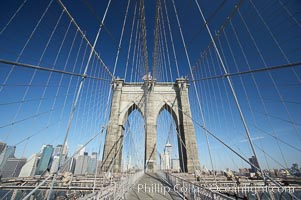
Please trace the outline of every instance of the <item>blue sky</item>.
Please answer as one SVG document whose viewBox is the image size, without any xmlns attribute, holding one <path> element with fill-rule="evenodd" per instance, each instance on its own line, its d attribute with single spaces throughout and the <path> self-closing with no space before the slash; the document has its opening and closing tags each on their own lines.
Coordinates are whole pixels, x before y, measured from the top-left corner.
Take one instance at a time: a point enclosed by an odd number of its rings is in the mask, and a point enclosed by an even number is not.
<svg viewBox="0 0 301 200">
<path fill-rule="evenodd" d="M 61 144 L 63 140 L 71 108 L 80 78 L 71 76 L 15 67 L 5 83 L 12 66 L 1 64 L 0 79 L 4 86 L 0 94 L 0 127 L 1 140 L 13 145 L 32 135 L 33 137 L 17 146 L 17 156 L 27 156 L 38 151 L 43 143 Z M 300 137 L 301 101 L 300 84 L 301 70 L 298 66 L 293 69 L 289 68 L 232 77 L 232 81 L 244 114 L 260 160 L 264 168 L 280 166 L 270 158 L 266 158 L 260 148 L 282 164 L 290 166 L 295 162 L 300 164 L 300 153 L 287 145 L 272 138 L 269 134 L 275 135 L 285 142 L 299 148 L 301 142 Z M 276 2 L 272 1 L 254 1 L 255 9 L 250 1 L 244 1 L 218 39 L 217 44 L 226 67 L 230 73 L 292 63 L 300 61 L 301 25 L 300 2 L 280 0 Z M 50 1 L 28 0 L 0 36 L 0 59 L 15 61 L 78 73 L 82 73 L 88 58 L 89 49 L 78 32 L 65 14 L 60 17 L 62 10 L 56 1 L 52 3 L 23 51 L 22 50 Z M 222 78 L 195 82 L 205 117 L 207 128 L 248 158 L 252 155 L 227 81 Z M 69 144 L 70 152 L 75 151 L 77 144 L 82 144 L 99 131 L 101 126 L 106 124 L 109 114 L 106 105 L 109 93 L 111 77 L 105 72 L 101 63 L 93 55 L 88 74 L 107 79 L 103 81 L 87 79 L 71 127 Z M 210 39 L 194 1 L 175 1 L 192 67 L 199 61 L 199 64 L 194 72 L 194 79 L 198 79 L 224 74 L 215 51 L 211 46 L 203 58 L 199 60 L 200 56 L 207 48 L 210 43 Z M 112 73 L 126 7 L 127 1 L 113 1 L 108 12 L 100 38 L 95 48 Z M 102 17 L 108 1 L 89 0 L 88 3 L 97 16 L 91 12 L 85 1 L 62 1 L 92 44 L 99 26 L 98 18 Z M 212 33 L 216 33 L 239 1 L 213 1 L 205 0 L 199 2 L 206 18 L 213 16 L 209 23 Z M 166 1 L 169 15 L 180 74 L 180 76 L 191 76 L 189 69 L 171 1 Z M 219 169 L 247 166 L 213 138 L 209 137 L 215 167 Z M 132 0 L 130 6 L 115 76 L 124 77 L 128 49 L 136 0 Z M 155 19 L 155 1 L 145 1 L 146 25 L 147 29 L 148 65 L 152 67 L 152 59 Z M 1 2 L 0 29 L 4 28 L 23 1 L 12 1 L 6 0 Z M 211 169 L 205 135 L 199 126 L 195 125 L 195 130 L 198 143 L 201 164 Z M 167 137 L 171 119 L 164 111 L 159 117 L 158 132 L 158 151 L 162 151 Z M 163 15 L 173 79 L 158 76 L 158 81 L 174 81 L 177 76 L 164 9 Z M 193 82 L 190 84 L 190 100 L 193 119 L 202 123 Z M 99 151 L 99 140 L 102 148 L 104 139 L 104 135 L 87 146 L 88 151 Z M 145 73 L 140 65 L 139 71 L 133 69 L 133 81 L 141 81 L 141 76 Z M 127 79 L 131 78 L 131 67 L 135 66 L 132 47 L 131 51 Z M 135 125 L 139 120 L 130 116 L 129 121 L 143 133 L 141 126 Z M 177 157 L 175 131 L 173 129 L 172 144 L 175 148 L 173 154 Z M 126 140 L 124 151 L 131 151 L 132 146 Z M 162 64 L 157 67 L 161 74 L 165 72 Z M 143 155 L 143 142 L 139 149 L 139 155 Z M 139 141 L 142 135 L 138 134 L 134 140 Z M 216 14 L 212 14 L 221 5 Z M 133 33 L 132 46 L 135 42 Z M 51 39 L 46 49 L 47 41 Z"/>
</svg>

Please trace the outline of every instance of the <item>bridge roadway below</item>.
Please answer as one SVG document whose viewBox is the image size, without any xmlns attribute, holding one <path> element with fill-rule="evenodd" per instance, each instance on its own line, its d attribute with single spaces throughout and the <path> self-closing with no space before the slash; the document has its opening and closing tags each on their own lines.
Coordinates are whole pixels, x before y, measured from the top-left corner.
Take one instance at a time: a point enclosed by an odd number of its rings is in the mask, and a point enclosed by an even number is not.
<svg viewBox="0 0 301 200">
<path fill-rule="evenodd" d="M 161 200 L 182 200 L 183 198 L 176 192 L 172 186 L 171 186 L 156 174 L 154 173 L 145 173 L 140 179 L 130 190 L 125 196 L 125 199 L 130 200 L 146 200 L 150 199 Z"/>
</svg>

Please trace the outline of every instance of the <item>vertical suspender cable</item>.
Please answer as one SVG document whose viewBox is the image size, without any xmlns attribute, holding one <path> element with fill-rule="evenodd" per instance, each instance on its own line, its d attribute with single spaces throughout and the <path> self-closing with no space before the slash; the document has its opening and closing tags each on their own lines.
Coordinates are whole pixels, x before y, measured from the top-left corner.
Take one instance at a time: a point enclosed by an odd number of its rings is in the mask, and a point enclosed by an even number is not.
<svg viewBox="0 0 301 200">
<path fill-rule="evenodd" d="M 186 45 L 183 34 L 179 19 L 176 8 L 174 1 L 175 0 L 172 0 L 173 6 L 175 12 L 176 18 L 178 25 L 182 41 L 184 47 L 185 53 L 189 67 L 192 79 L 194 79 L 194 74 L 193 74 L 191 65 L 190 60 L 186 46 Z M 198 91 L 197 90 L 196 84 L 197 83 L 193 82 L 194 87 L 197 99 L 198 105 L 200 112 L 203 123 L 203 126 L 206 127 L 205 119 L 204 116 L 200 100 Z M 213 170 L 213 163 L 212 159 L 211 150 L 208 138 L 208 134 L 207 131 L 205 131 L 206 133 L 206 138 L 209 154 L 212 168 Z M 206 130 L 208 129 L 204 129 Z"/>
<path fill-rule="evenodd" d="M 231 89 L 232 94 L 233 96 L 242 121 L 247 137 L 250 144 L 251 148 L 256 160 L 258 161 L 255 149 L 252 141 L 250 135 L 248 127 L 246 122 L 241 108 L 235 91 L 231 80 L 229 76 L 226 76 L 227 80 Z M 199 4 L 197 0 L 195 0 L 196 4 L 201 15 L 207 30 L 210 37 L 215 50 L 218 56 L 220 62 L 222 66 L 224 73 L 226 74 L 228 73 L 220 54 L 215 42 L 215 40 L 214 40 L 211 32 L 207 22 L 201 9 Z M 259 168 L 263 177 L 264 182 L 265 181 L 265 177 L 263 172 L 258 162 Z"/>
<path fill-rule="evenodd" d="M 164 4 L 165 12 L 167 20 L 167 21 L 169 32 L 170 37 L 173 51 L 173 53 L 175 61 L 176 68 L 178 77 L 180 77 L 179 69 L 176 55 L 174 44 L 172 33 L 172 32 L 169 19 L 167 8 L 165 1 L 166 0 L 163 0 Z"/>
<path fill-rule="evenodd" d="M 162 23 L 162 28 L 164 37 L 165 45 L 166 52 L 167 56 L 167 58 L 169 69 L 171 80 L 172 81 L 173 79 L 171 66 L 169 54 L 168 45 L 166 34 L 166 28 L 165 30 L 164 20 L 162 8 L 161 10 L 160 15 Z"/>
<path fill-rule="evenodd" d="M 18 8 L 11 18 L 9 20 L 5 26 L 4 26 L 0 32 L 0 35 L 6 30 L 9 25 L 14 19 L 18 14 L 23 7 L 27 1 L 28 0 L 24 0 L 20 6 Z"/>
<path fill-rule="evenodd" d="M 130 3 L 130 0 L 128 0 L 126 11 L 123 24 L 121 33 L 119 42 L 118 47 L 117 55 L 116 56 L 113 70 L 113 74 L 115 74 L 117 64 L 118 60 L 121 47 L 122 39 L 123 39 L 124 29 L 125 27 L 128 14 L 129 7 Z"/>
<path fill-rule="evenodd" d="M 132 40 L 133 36 L 133 32 L 135 23 L 136 16 L 137 6 L 137 2 L 136 2 L 134 10 L 134 14 L 132 24 L 130 38 L 128 49 L 128 51 L 126 63 L 124 75 L 124 80 L 126 80 L 128 66 L 130 53 L 131 49 Z M 138 24 L 138 19 L 137 22 Z"/>
<path fill-rule="evenodd" d="M 25 50 L 30 42 L 32 38 L 36 32 L 36 31 L 40 25 L 41 22 L 44 18 L 49 9 L 53 2 L 53 0 L 51 0 L 47 6 L 41 17 L 39 19 L 37 23 L 33 29 L 30 35 L 26 41 L 26 42 L 22 48 L 16 59 L 16 62 L 18 62 L 23 54 Z M 7 75 L 5 79 L 4 78 L 3 86 L 0 86 L 0 93 L 1 93 L 3 89 L 11 75 L 14 70 L 15 66 L 16 65 L 13 65 Z"/>
<path fill-rule="evenodd" d="M 85 68 L 83 75 L 84 75 L 81 80 L 77 93 L 76 97 L 73 104 L 72 109 L 70 114 L 66 132 L 63 144 L 63 148 L 61 148 L 59 159 L 58 164 L 59 162 L 59 169 L 56 171 L 59 171 L 63 152 L 64 147 L 65 148 L 71 125 L 75 110 L 82 90 L 85 78 L 86 73 L 87 73 L 92 56 L 93 53 L 99 37 L 101 31 L 104 24 L 104 21 L 106 17 L 111 1 L 112 0 L 109 0 L 105 12 L 98 30 L 97 34 L 95 38 L 94 43 L 91 49 L 89 57 L 87 62 Z M 52 191 L 53 187 L 51 187 L 49 192 L 48 195 L 48 199 L 50 198 Z M 53 179 L 55 179 L 56 176 L 54 175 Z"/>
<path fill-rule="evenodd" d="M 80 94 L 82 90 L 83 85 L 85 78 L 86 73 L 87 73 L 92 56 L 93 53 L 99 37 L 101 31 L 104 24 L 104 21 L 111 2 L 111 0 L 109 0 L 102 20 L 96 36 L 94 42 L 93 46 L 92 46 L 88 60 L 85 67 L 84 74 L 83 72 L 84 77 L 82 77 L 77 93 L 76 97 L 73 104 L 68 123 L 65 137 L 63 145 L 63 147 L 65 147 L 66 143 L 69 133 L 72 121 L 77 104 L 79 97 Z M 62 148 L 60 154 L 60 159 L 58 160 L 61 160 L 61 154 L 63 153 L 63 149 L 65 148 Z"/>
</svg>

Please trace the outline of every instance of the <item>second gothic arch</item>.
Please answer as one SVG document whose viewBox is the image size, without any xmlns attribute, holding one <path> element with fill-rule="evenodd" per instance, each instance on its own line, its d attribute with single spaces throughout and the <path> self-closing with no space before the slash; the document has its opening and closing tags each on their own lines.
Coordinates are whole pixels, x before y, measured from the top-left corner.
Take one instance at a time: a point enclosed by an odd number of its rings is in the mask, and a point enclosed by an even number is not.
<svg viewBox="0 0 301 200">
<path fill-rule="evenodd" d="M 165 109 L 170 113 L 174 120 L 179 134 L 184 146 L 186 142 L 188 142 L 184 150 L 184 147 L 180 147 L 183 151 L 179 161 L 184 163 L 183 171 L 193 172 L 194 169 L 199 167 L 197 148 L 193 124 L 191 119 L 185 115 L 191 115 L 188 94 L 188 85 L 186 79 L 177 79 L 176 83 L 157 83 L 150 79 L 151 84 L 147 82 L 136 84 L 126 83 L 122 80 L 116 80 L 117 84 L 113 84 L 114 93 L 113 94 L 109 125 L 108 126 L 104 151 L 104 157 L 109 158 L 105 161 L 103 170 L 105 171 L 110 168 L 110 160 L 116 157 L 117 162 L 114 163 L 113 171 L 120 171 L 121 167 L 121 161 L 122 153 L 118 152 L 116 149 L 122 145 L 122 141 L 115 145 L 117 139 L 122 137 L 125 123 L 129 116 L 134 110 L 138 110 L 145 120 L 145 143 L 145 165 L 146 169 L 151 171 L 156 170 L 156 154 L 154 154 L 156 146 L 156 134 L 157 120 L 160 113 Z M 147 105 L 146 108 L 144 102 L 147 98 Z M 115 155 L 110 155 L 110 152 L 115 152 Z M 195 167 L 193 163 L 197 163 L 197 166 Z M 183 114 L 182 110 L 184 110 L 186 114 Z M 186 152 L 186 147 L 188 148 Z"/>
</svg>

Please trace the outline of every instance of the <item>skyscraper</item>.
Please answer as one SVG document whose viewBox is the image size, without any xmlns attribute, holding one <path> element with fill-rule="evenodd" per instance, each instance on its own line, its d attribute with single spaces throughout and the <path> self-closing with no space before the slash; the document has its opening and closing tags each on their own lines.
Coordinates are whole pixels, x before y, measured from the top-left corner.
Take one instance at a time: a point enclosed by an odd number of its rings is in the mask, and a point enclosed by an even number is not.
<svg viewBox="0 0 301 200">
<path fill-rule="evenodd" d="M 92 154 L 90 158 L 88 160 L 88 168 L 87 170 L 88 174 L 95 174 L 97 162 L 97 152 L 92 152 Z"/>
<path fill-rule="evenodd" d="M 255 156 L 251 156 L 253 157 L 249 158 L 250 164 L 251 162 L 254 166 L 251 165 L 251 170 L 249 171 L 254 173 L 258 171 L 255 167 L 259 168 L 259 165 L 256 157 Z"/>
<path fill-rule="evenodd" d="M 47 145 L 45 144 L 43 144 L 40 150 L 40 153 L 42 153 L 44 149 Z"/>
<path fill-rule="evenodd" d="M 4 165 L 3 164 L 3 168 L 1 172 L 1 176 L 4 178 L 11 177 L 15 177 L 19 176 L 21 169 L 24 165 L 26 162 L 26 158 L 8 158 Z"/>
<path fill-rule="evenodd" d="M 165 146 L 164 153 L 160 154 L 160 166 L 161 170 L 166 170 L 171 169 L 171 165 L 170 162 L 171 162 L 170 158 L 170 154 L 172 145 L 169 142 L 169 140 Z"/>
<path fill-rule="evenodd" d="M 53 148 L 52 145 L 47 145 L 43 150 L 42 155 L 41 153 L 41 157 L 38 163 L 36 171 L 36 175 L 42 175 L 44 171 L 48 169 L 49 168 L 50 160 L 51 162 L 51 157 L 53 152 Z"/>
<path fill-rule="evenodd" d="M 63 147 L 62 145 L 58 145 L 54 148 L 52 156 L 54 157 L 55 156 L 59 156 Z"/>
<path fill-rule="evenodd" d="M 53 173 L 57 171 L 59 166 L 59 155 L 58 157 L 57 155 L 53 157 L 51 166 L 50 171 L 50 173 Z"/>
<path fill-rule="evenodd" d="M 0 171 L 2 171 L 4 165 L 8 159 L 9 158 L 15 157 L 14 156 L 14 155 L 16 147 L 14 146 L 7 146 L 7 144 L 2 152 L 1 151 L 0 158 Z"/>
<path fill-rule="evenodd" d="M 80 144 L 79 146 L 78 144 L 77 151 L 78 152 L 75 156 L 75 158 L 77 158 L 81 155 L 84 155 L 85 151 L 85 147 L 82 147 L 84 146 Z"/>
<path fill-rule="evenodd" d="M 75 175 L 86 174 L 87 172 L 88 163 L 89 157 L 87 152 L 84 152 L 84 155 L 79 155 L 76 161 L 76 163 L 74 173 Z"/>
<path fill-rule="evenodd" d="M 27 177 L 34 176 L 36 171 L 37 164 L 39 160 L 39 158 L 38 154 L 33 154 L 27 161 L 25 165 L 22 168 L 20 172 L 19 177 Z"/>
<path fill-rule="evenodd" d="M 129 156 L 127 166 L 127 170 L 131 170 L 132 168 L 132 158 L 130 154 Z"/>
<path fill-rule="evenodd" d="M 180 164 L 179 159 L 171 159 L 171 168 L 173 172 L 180 172 Z"/>
<path fill-rule="evenodd" d="M 62 173 L 66 172 L 69 172 L 74 173 L 75 168 L 76 160 L 74 157 L 70 158 L 67 158 L 66 156 L 66 163 L 65 161 L 63 166 L 62 164 L 60 171 L 58 171 Z"/>
<path fill-rule="evenodd" d="M 50 173 L 54 173 L 57 172 L 57 171 L 59 167 L 59 162 L 60 156 L 54 156 L 52 159 L 50 170 Z M 61 158 L 60 162 L 61 166 L 60 164 L 61 167 L 64 163 L 66 159 L 67 158 L 63 155 Z"/>
</svg>

